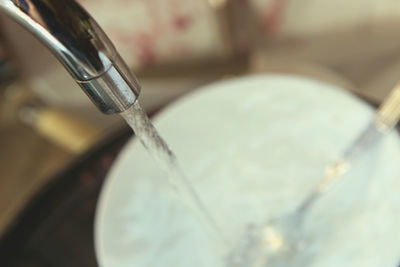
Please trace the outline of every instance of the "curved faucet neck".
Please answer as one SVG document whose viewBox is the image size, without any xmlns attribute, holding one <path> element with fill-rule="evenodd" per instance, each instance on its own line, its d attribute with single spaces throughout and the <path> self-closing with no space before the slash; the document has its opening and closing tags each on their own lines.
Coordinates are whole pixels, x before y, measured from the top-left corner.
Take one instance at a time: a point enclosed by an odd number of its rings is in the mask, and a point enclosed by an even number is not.
<svg viewBox="0 0 400 267">
<path fill-rule="evenodd" d="M 121 112 L 129 108 L 136 100 L 140 92 L 140 87 L 136 79 L 118 53 L 110 40 L 92 17 L 74 0 L 0 0 L 0 9 L 13 19 L 23 26 L 48 47 L 51 52 L 55 55 L 85 92 L 102 112 L 109 114 Z"/>
</svg>

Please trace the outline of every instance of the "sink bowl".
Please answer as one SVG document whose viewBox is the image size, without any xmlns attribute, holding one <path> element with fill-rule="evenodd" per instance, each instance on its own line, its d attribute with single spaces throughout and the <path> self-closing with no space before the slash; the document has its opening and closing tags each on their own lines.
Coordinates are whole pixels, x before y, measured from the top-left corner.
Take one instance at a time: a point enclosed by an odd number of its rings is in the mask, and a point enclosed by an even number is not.
<svg viewBox="0 0 400 267">
<path fill-rule="evenodd" d="M 220 225 L 232 244 L 239 241 L 246 226 L 260 223 L 288 212 L 296 206 L 322 177 L 324 167 L 339 157 L 343 151 L 368 123 L 373 115 L 373 108 L 366 103 L 342 89 L 322 82 L 294 76 L 276 75 L 256 75 L 223 81 L 201 88 L 169 105 L 154 120 L 155 125 L 177 155 L 184 170 L 212 214 Z M 225 263 L 223 258 L 217 256 L 211 243 L 202 227 L 170 188 L 166 177 L 134 137 L 126 146 L 111 170 L 102 191 L 97 210 L 95 230 L 96 253 L 101 267 L 150 266 L 170 267 L 205 266 L 223 267 Z M 400 234 L 397 228 L 400 223 L 400 195 L 397 191 L 400 186 L 400 141 L 397 132 L 393 132 L 372 148 L 355 163 L 350 171 L 314 207 L 306 221 L 305 228 L 319 249 L 310 266 L 397 266 L 400 247 Z"/>
</svg>

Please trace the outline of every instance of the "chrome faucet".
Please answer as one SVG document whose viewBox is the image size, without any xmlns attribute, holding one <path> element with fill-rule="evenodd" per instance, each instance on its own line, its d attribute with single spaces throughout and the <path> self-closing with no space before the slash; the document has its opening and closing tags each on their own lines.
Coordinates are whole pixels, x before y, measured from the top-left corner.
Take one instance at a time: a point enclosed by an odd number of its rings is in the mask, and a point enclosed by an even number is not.
<svg viewBox="0 0 400 267">
<path fill-rule="evenodd" d="M 45 44 L 64 66 L 92 101 L 103 113 L 110 114 L 118 113 L 126 110 L 136 101 L 140 92 L 140 87 L 136 79 L 109 39 L 93 18 L 74 0 L 0 0 L 0 11 L 2 11 L 24 27 Z"/>
</svg>

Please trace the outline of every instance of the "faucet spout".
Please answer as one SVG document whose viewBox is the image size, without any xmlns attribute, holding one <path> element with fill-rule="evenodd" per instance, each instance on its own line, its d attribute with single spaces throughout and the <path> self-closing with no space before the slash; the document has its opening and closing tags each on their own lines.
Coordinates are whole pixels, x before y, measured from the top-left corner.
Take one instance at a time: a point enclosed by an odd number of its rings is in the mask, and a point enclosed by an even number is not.
<svg viewBox="0 0 400 267">
<path fill-rule="evenodd" d="M 22 25 L 47 46 L 50 51 L 56 56 L 92 101 L 103 113 L 110 114 L 122 112 L 131 107 L 138 97 L 141 87 L 127 65 L 122 59 L 109 39 L 97 23 L 75 0 L 0 0 L 0 10 Z"/>
</svg>

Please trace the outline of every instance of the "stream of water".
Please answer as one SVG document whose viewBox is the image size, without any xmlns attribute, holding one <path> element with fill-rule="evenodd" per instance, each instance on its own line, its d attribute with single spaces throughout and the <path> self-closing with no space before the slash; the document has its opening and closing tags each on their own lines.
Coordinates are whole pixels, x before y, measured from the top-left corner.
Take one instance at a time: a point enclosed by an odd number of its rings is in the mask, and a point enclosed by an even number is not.
<svg viewBox="0 0 400 267">
<path fill-rule="evenodd" d="M 153 158 L 155 162 L 167 175 L 170 184 L 178 195 L 181 201 L 188 204 L 191 210 L 200 222 L 205 228 L 212 243 L 219 251 L 221 253 L 226 252 L 228 244 L 226 238 L 221 229 L 201 199 L 191 183 L 182 170 L 175 155 L 167 144 L 158 133 L 146 114 L 141 107 L 137 100 L 132 107 L 121 114 L 122 116 L 130 126 L 142 144 Z"/>
</svg>

